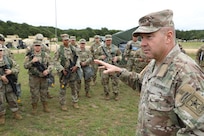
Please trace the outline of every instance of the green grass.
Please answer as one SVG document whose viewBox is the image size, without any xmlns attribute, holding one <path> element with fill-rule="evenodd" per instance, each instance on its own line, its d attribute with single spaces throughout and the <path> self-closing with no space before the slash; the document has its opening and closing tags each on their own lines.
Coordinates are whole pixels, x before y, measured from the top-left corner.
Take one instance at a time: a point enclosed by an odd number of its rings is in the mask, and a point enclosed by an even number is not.
<svg viewBox="0 0 204 136">
<path fill-rule="evenodd" d="M 15 54 L 15 58 L 17 62 L 20 66 L 19 81 L 22 86 L 22 98 L 21 96 L 22 104 L 20 110 L 23 117 L 23 120 L 18 121 L 12 118 L 12 113 L 7 107 L 6 118 L 6 124 L 0 127 L 0 135 L 7 136 L 70 136 L 130 136 L 135 135 L 138 109 L 137 110 L 139 95 L 138 97 L 138 92 L 134 91 L 129 87 L 121 82 L 120 83 L 120 100 L 115 102 L 112 98 L 110 101 L 105 101 L 103 98 L 103 89 L 100 83 L 100 76 L 98 76 L 97 82 L 97 86 L 91 86 L 91 94 L 92 98 L 86 98 L 85 93 L 83 87 L 83 83 L 80 93 L 80 98 L 79 103 L 80 109 L 74 109 L 71 105 L 71 92 L 69 87 L 67 90 L 67 101 L 68 111 L 66 112 L 61 111 L 58 99 L 58 92 L 59 88 L 58 77 L 55 75 L 56 81 L 55 87 L 50 89 L 50 93 L 55 97 L 53 99 L 49 99 L 48 103 L 52 113 L 44 113 L 42 110 L 42 106 L 40 102 L 38 105 L 38 115 L 36 116 L 31 115 L 31 109 L 30 95 L 28 83 L 28 76 L 27 72 L 23 67 L 23 63 L 25 54 Z M 203 43 L 181 43 L 184 48 L 197 48 Z M 187 54 L 193 58 L 195 58 L 195 54 Z"/>
<path fill-rule="evenodd" d="M 97 82 L 97 86 L 91 86 L 91 94 L 92 98 L 86 98 L 83 86 L 80 93 L 80 98 L 79 103 L 80 109 L 74 109 L 71 104 L 71 92 L 69 87 L 67 90 L 67 101 L 68 111 L 66 112 L 61 111 L 58 98 L 58 93 L 59 87 L 58 78 L 56 75 L 56 83 L 54 87 L 50 89 L 50 93 L 55 97 L 53 99 L 49 99 L 49 102 L 48 102 L 51 113 L 45 113 L 42 111 L 42 107 L 41 103 L 38 103 L 38 115 L 36 116 L 31 115 L 31 105 L 29 88 L 28 83 L 28 76 L 27 72 L 23 67 L 23 63 L 25 54 L 15 54 L 15 58 L 17 62 L 20 66 L 19 81 L 22 86 L 22 96 L 21 98 L 22 104 L 19 108 L 24 119 L 19 121 L 12 118 L 12 114 L 8 107 L 6 113 L 6 124 L 0 127 L 0 135 L 7 136 L 51 136 L 97 136 L 120 136 L 135 135 L 135 130 L 137 119 L 138 94 L 138 93 L 122 83 L 120 83 L 120 100 L 115 102 L 112 98 L 109 102 L 103 99 L 103 89 L 100 83 L 100 77 L 98 76 Z"/>
</svg>

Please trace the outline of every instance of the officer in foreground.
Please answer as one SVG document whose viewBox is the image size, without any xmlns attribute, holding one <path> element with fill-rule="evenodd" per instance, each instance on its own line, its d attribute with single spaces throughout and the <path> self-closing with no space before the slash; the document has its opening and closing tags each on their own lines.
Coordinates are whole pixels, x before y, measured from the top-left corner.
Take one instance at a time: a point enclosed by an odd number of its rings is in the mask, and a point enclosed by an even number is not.
<svg viewBox="0 0 204 136">
<path fill-rule="evenodd" d="M 99 60 L 95 60 L 95 63 L 103 65 L 102 67 L 106 69 L 103 73 L 111 73 L 115 72 L 118 73 L 118 77 L 124 82 L 134 89 L 139 82 L 142 82 L 141 95 L 139 105 L 138 123 L 136 135 L 139 136 L 200 136 L 204 135 L 204 74 L 200 68 L 193 59 L 181 52 L 178 45 L 175 43 L 176 39 L 175 40 L 176 35 L 173 20 L 172 21 L 173 13 L 170 9 L 157 12 L 151 13 L 139 19 L 139 28 L 134 31 L 132 35 L 140 36 L 142 40 L 141 42 L 141 46 L 144 53 L 148 58 L 152 59 L 146 68 L 140 73 L 130 72 L 126 70 Z"/>
</svg>

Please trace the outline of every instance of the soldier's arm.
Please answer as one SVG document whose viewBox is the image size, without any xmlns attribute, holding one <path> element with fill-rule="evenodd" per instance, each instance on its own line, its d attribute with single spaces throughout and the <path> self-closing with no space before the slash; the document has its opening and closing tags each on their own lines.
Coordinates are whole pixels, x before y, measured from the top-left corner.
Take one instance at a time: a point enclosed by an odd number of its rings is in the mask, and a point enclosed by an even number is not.
<svg viewBox="0 0 204 136">
<path fill-rule="evenodd" d="M 58 72 L 62 72 L 60 71 L 64 70 L 64 68 L 60 63 L 60 57 L 59 52 L 60 54 L 59 48 L 54 54 L 53 60 L 53 64 L 55 68 Z"/>
<path fill-rule="evenodd" d="M 18 63 L 17 65 L 16 61 L 12 60 L 12 64 L 13 62 L 11 70 L 13 75 L 14 74 L 17 75 L 18 74 L 20 69 Z"/>
<path fill-rule="evenodd" d="M 29 58 L 29 56 L 26 56 L 24 60 L 24 68 L 27 69 L 31 68 L 32 66 L 32 62 Z"/>
</svg>

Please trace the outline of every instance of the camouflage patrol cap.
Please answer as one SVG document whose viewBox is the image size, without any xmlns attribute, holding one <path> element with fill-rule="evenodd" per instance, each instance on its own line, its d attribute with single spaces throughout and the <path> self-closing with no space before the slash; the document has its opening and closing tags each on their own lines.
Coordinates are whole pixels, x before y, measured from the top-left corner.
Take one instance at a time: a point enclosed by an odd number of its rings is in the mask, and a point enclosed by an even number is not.
<svg viewBox="0 0 204 136">
<path fill-rule="evenodd" d="M 94 38 L 96 39 L 101 37 L 99 35 L 95 35 Z"/>
<path fill-rule="evenodd" d="M 69 40 L 69 35 L 67 34 L 61 34 L 62 40 Z"/>
<path fill-rule="evenodd" d="M 41 40 L 42 41 L 44 37 L 41 33 L 39 33 L 35 35 L 35 39 L 37 40 Z"/>
<path fill-rule="evenodd" d="M 76 36 L 70 36 L 70 40 L 76 40 Z"/>
<path fill-rule="evenodd" d="M 108 34 L 109 35 L 105 35 L 105 40 L 112 40 L 112 35 Z"/>
<path fill-rule="evenodd" d="M 151 13 L 139 19 L 139 26 L 133 33 L 133 35 L 137 36 L 140 33 L 150 33 L 158 31 L 160 28 L 165 27 L 173 27 L 174 25 L 172 18 L 173 18 L 173 11 L 168 9 L 164 10 L 156 12 Z"/>
<path fill-rule="evenodd" d="M 3 34 L 0 34 L 0 41 L 5 41 L 5 38 Z"/>
<path fill-rule="evenodd" d="M 33 42 L 33 46 L 40 45 L 41 47 L 42 43 L 42 42 L 38 40 L 36 40 Z"/>
<path fill-rule="evenodd" d="M 86 43 L 86 40 L 84 39 L 80 39 L 79 42 L 80 44 L 85 43 Z"/>
</svg>

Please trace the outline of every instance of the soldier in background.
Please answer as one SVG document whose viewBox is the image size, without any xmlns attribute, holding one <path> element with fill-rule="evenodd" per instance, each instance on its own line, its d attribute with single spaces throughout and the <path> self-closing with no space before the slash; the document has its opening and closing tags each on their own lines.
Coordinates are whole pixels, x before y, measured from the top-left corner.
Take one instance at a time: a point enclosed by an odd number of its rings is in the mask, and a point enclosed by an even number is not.
<svg viewBox="0 0 204 136">
<path fill-rule="evenodd" d="M 179 47 L 175 42 L 176 33 L 173 20 L 173 14 L 172 10 L 164 10 L 157 12 L 151 13 L 139 19 L 139 26 L 133 33 L 132 35 L 141 36 L 141 46 L 146 56 L 152 60 L 144 70 L 140 73 L 130 72 L 125 69 L 109 64 L 99 60 L 95 60 L 96 63 L 103 65 L 104 73 L 118 73 L 118 77 L 125 83 L 134 89 L 137 83 L 142 82 L 142 88 L 138 111 L 139 111 L 136 135 L 139 136 L 204 136 L 204 96 L 204 74 L 202 70 L 193 59 L 181 52 Z"/>
<path fill-rule="evenodd" d="M 201 45 L 201 46 L 196 53 L 196 61 L 197 63 L 202 69 L 204 72 L 204 45 Z"/>
<path fill-rule="evenodd" d="M 29 83 L 31 96 L 32 110 L 32 114 L 35 115 L 37 114 L 37 106 L 39 99 L 39 97 L 43 105 L 43 111 L 46 112 L 50 112 L 50 110 L 48 107 L 47 97 L 48 87 L 47 77 L 51 72 L 53 68 L 53 67 L 50 55 L 43 51 L 42 50 L 42 42 L 38 40 L 35 40 L 33 44 L 33 52 L 25 57 L 24 66 L 25 69 L 28 69 L 29 79 Z"/>
<path fill-rule="evenodd" d="M 4 45 L 5 41 L 5 38 L 3 34 L 0 34 L 0 45 L 3 49 L 4 47 L 4 55 L 8 56 L 10 58 L 14 59 L 14 56 L 10 49 L 9 49 Z"/>
<path fill-rule="evenodd" d="M 91 78 L 93 75 L 93 70 L 91 66 L 92 61 L 93 63 L 93 58 L 91 53 L 90 50 L 85 48 L 86 44 L 86 40 L 85 39 L 81 39 L 79 40 L 80 48 L 78 52 L 80 59 L 80 64 L 83 72 L 84 84 L 85 96 L 89 98 L 91 97 L 90 92 L 90 86 Z M 81 80 L 78 80 L 77 84 L 78 90 L 79 92 L 78 91 L 78 96 L 81 89 Z"/>
<path fill-rule="evenodd" d="M 99 35 L 95 35 L 94 38 L 94 43 L 90 46 L 90 50 L 93 57 L 93 60 L 96 59 L 95 55 L 94 55 L 99 46 L 101 46 L 100 37 Z M 98 65 L 94 63 L 92 63 L 92 67 L 94 71 L 94 76 L 92 77 L 93 85 L 97 84 L 96 83 L 98 69 Z"/>
<path fill-rule="evenodd" d="M 78 48 L 78 46 L 76 40 L 76 36 L 70 36 L 70 44 L 68 45 L 73 46 L 77 48 Z"/>
<path fill-rule="evenodd" d="M 128 42 L 124 52 L 124 56 L 126 61 L 127 61 L 127 67 L 128 71 L 134 71 L 138 73 L 142 71 L 149 62 L 149 59 L 146 58 L 142 50 L 141 51 L 140 41 L 139 41 L 137 36 L 132 35 L 132 40 L 131 40 Z"/>
<path fill-rule="evenodd" d="M 74 46 L 70 46 L 69 41 L 69 35 L 67 34 L 63 34 L 61 35 L 63 44 L 59 46 L 61 47 L 55 52 L 54 59 L 55 67 L 58 72 L 60 85 L 60 94 L 59 99 L 62 112 L 63 111 L 67 111 L 66 100 L 66 93 L 67 85 L 68 83 L 71 89 L 71 95 L 72 99 L 73 107 L 77 109 L 79 108 L 78 103 L 78 93 L 77 95 L 78 90 L 77 85 L 78 75 L 77 71 L 79 67 L 80 69 L 80 60 L 77 53 L 76 49 Z M 72 61 L 73 67 L 71 64 Z M 77 60 L 74 59 L 77 58 Z"/>
<path fill-rule="evenodd" d="M 15 93 L 13 88 L 12 87 L 11 80 L 13 80 L 7 76 L 9 76 L 13 74 L 16 77 L 19 72 L 19 65 L 12 59 L 5 55 L 4 56 L 4 52 L 5 48 L 0 47 L 0 125 L 6 124 L 5 123 L 5 119 L 6 109 L 5 102 L 7 102 L 10 109 L 13 113 L 15 119 L 19 120 L 23 118 L 22 117 L 19 112 L 19 108 L 17 100 L 17 97 Z"/>
<path fill-rule="evenodd" d="M 105 44 L 102 46 L 101 46 L 96 50 L 95 55 L 97 59 L 101 60 L 110 64 L 117 65 L 118 62 L 121 61 L 122 57 L 122 54 L 120 50 L 116 45 L 112 44 L 112 35 L 105 35 Z M 111 78 L 112 86 L 112 90 L 114 95 L 114 99 L 117 101 L 119 99 L 118 94 L 119 96 L 119 89 L 118 85 L 119 81 L 118 76 L 117 78 L 116 74 L 104 74 L 101 70 L 101 79 L 105 96 L 105 99 L 108 100 L 110 99 L 110 92 L 109 81 Z"/>
</svg>

